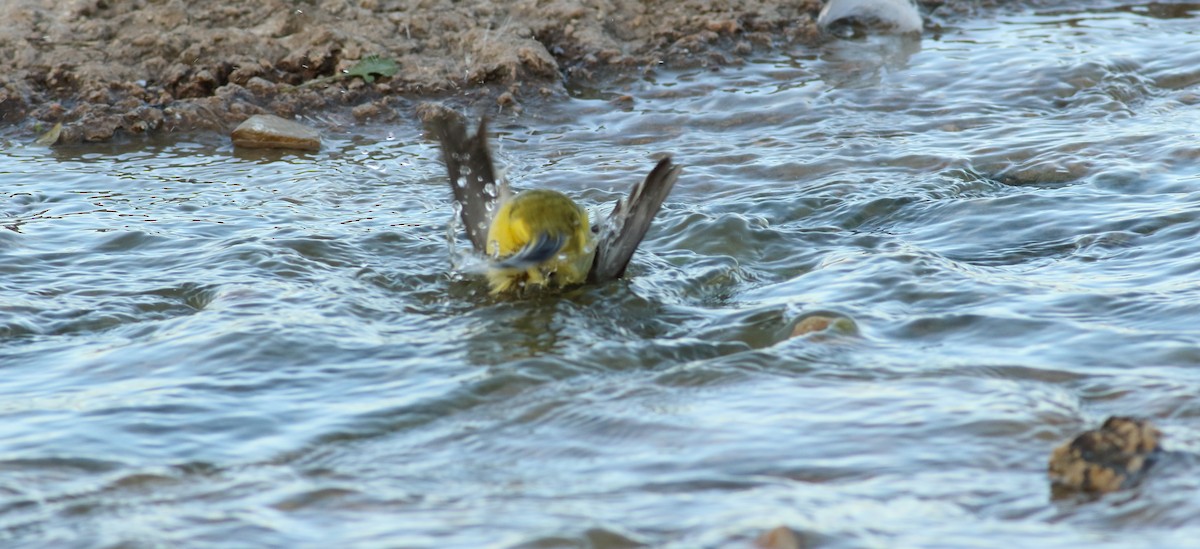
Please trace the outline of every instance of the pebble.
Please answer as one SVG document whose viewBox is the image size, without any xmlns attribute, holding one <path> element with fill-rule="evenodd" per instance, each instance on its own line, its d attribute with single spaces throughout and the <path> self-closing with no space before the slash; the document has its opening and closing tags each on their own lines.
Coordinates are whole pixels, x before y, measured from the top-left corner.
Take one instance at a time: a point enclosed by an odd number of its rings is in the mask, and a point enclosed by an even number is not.
<svg viewBox="0 0 1200 549">
<path fill-rule="evenodd" d="M 235 146 L 250 148 L 262 148 L 295 149 L 313 151 L 319 150 L 321 146 L 320 136 L 316 130 L 302 124 L 272 115 L 253 115 L 237 127 L 232 133 L 232 139 Z"/>
</svg>

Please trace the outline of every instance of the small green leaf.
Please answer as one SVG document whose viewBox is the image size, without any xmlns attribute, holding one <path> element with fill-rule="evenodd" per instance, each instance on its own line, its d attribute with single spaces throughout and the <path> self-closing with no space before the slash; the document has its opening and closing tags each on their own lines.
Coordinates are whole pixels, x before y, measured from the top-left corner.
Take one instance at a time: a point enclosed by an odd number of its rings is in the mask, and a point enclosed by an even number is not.
<svg viewBox="0 0 1200 549">
<path fill-rule="evenodd" d="M 345 73 L 347 77 L 360 76 L 366 83 L 373 83 L 376 75 L 386 77 L 391 77 L 398 73 L 399 69 L 398 65 L 393 59 L 376 56 L 368 56 L 360 61 Z"/>
<path fill-rule="evenodd" d="M 64 125 L 60 122 L 54 125 L 51 129 L 36 139 L 35 144 L 43 146 L 50 146 L 55 144 L 59 139 Z"/>
<path fill-rule="evenodd" d="M 368 83 L 373 83 L 377 76 L 390 77 L 399 72 L 399 67 L 395 60 L 372 55 L 361 60 L 345 72 L 308 81 L 298 86 L 298 88 L 305 88 L 334 81 L 358 76 Z"/>
</svg>

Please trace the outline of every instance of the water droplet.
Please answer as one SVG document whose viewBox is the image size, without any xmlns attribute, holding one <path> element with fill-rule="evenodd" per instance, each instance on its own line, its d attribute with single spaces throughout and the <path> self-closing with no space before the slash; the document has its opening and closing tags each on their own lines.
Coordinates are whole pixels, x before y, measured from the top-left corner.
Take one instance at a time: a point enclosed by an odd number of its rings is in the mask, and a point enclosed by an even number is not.
<svg viewBox="0 0 1200 549">
<path fill-rule="evenodd" d="M 460 266 L 456 260 L 457 256 L 456 241 L 456 237 L 458 226 L 459 212 L 461 208 L 456 201 L 454 205 L 455 212 L 447 225 L 446 235 L 449 254 L 451 261 L 451 267 L 457 270 Z"/>
<path fill-rule="evenodd" d="M 456 178 L 453 183 L 460 188 L 466 188 L 466 181 L 460 178 Z"/>
<path fill-rule="evenodd" d="M 484 191 L 487 196 L 495 198 L 496 194 L 496 187 L 494 183 L 489 183 L 484 186 Z"/>
</svg>

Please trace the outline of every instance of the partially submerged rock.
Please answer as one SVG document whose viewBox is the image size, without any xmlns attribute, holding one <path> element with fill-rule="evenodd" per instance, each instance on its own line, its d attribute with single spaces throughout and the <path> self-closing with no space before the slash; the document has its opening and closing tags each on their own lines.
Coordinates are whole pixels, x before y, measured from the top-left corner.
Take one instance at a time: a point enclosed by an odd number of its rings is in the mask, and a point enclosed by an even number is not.
<svg viewBox="0 0 1200 549">
<path fill-rule="evenodd" d="M 819 14 L 817 24 L 824 30 L 836 32 L 849 30 L 840 34 L 856 35 L 863 29 L 868 29 L 886 32 L 903 33 L 918 33 L 922 30 L 923 22 L 915 0 L 829 0 Z"/>
<path fill-rule="evenodd" d="M 321 145 L 319 134 L 316 130 L 302 124 L 272 115 L 256 115 L 250 117 L 236 128 L 232 133 L 232 138 L 235 145 L 240 147 L 294 149 L 313 151 L 319 150 Z"/>
<path fill-rule="evenodd" d="M 1092 493 L 1107 493 L 1131 486 L 1142 477 L 1161 452 L 1159 444 L 1161 433 L 1147 421 L 1124 417 L 1113 416 L 1107 419 L 1100 429 L 1087 431 L 1055 449 L 1050 458 L 1048 471 L 1054 487 L 1060 491 L 1078 491 Z"/>
</svg>

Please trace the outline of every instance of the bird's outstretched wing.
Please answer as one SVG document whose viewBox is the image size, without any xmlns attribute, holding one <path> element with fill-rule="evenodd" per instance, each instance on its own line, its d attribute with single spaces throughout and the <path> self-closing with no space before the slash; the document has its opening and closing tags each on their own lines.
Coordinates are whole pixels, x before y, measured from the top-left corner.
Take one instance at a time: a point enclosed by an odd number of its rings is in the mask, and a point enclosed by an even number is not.
<svg viewBox="0 0 1200 549">
<path fill-rule="evenodd" d="M 595 256 L 588 278 L 588 282 L 601 282 L 622 276 L 633 254 L 645 235 L 662 204 L 674 185 L 680 172 L 680 167 L 672 163 L 671 158 L 667 157 L 660 161 L 643 181 L 634 186 L 629 197 L 619 202 L 602 226 L 601 233 L 597 240 Z"/>
<path fill-rule="evenodd" d="M 482 118 L 474 135 L 467 137 L 465 119 L 461 114 L 449 109 L 442 109 L 428 121 L 428 128 L 440 141 L 444 161 L 446 165 L 454 198 L 461 209 L 461 219 L 476 253 L 486 253 L 486 241 L 490 219 L 501 190 L 495 179 L 495 173 L 487 143 L 486 126 L 486 117 Z"/>
</svg>

